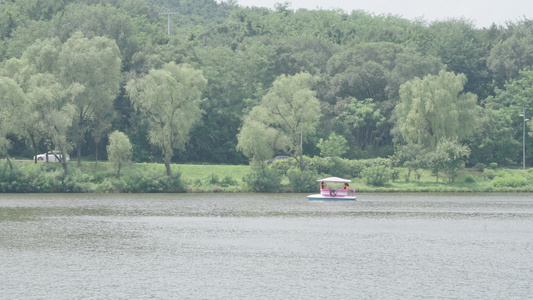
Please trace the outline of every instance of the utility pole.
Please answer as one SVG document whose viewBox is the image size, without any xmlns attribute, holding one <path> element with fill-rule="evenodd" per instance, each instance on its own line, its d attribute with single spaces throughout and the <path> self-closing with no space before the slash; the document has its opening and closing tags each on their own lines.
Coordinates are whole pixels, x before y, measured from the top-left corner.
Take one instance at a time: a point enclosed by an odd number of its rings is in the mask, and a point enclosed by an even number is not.
<svg viewBox="0 0 533 300">
<path fill-rule="evenodd" d="M 160 12 L 159 15 L 167 15 L 168 17 L 168 35 L 172 34 L 171 33 L 171 15 L 175 15 L 179 13 L 178 12 L 174 12 L 168 11 L 166 12 Z"/>
<path fill-rule="evenodd" d="M 526 122 L 530 120 L 526 118 L 525 113 L 525 108 L 523 108 L 523 114 L 518 115 L 522 117 L 523 117 L 523 170 L 525 170 L 525 139 L 526 135 L 525 134 L 525 130 Z"/>
</svg>

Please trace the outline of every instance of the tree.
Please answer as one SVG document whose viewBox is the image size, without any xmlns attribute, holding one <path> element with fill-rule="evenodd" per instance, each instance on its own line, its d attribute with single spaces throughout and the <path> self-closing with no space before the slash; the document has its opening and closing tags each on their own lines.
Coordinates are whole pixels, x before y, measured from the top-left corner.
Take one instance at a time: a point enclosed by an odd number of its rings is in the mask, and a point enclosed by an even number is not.
<svg viewBox="0 0 533 300">
<path fill-rule="evenodd" d="M 373 100 L 368 98 L 361 101 L 352 97 L 337 118 L 340 121 L 347 127 L 346 132 L 353 137 L 354 142 L 359 149 L 363 150 L 377 146 L 383 141 L 383 132 L 382 128 L 387 124 L 384 116 L 383 116 Z"/>
<path fill-rule="evenodd" d="M 471 21 L 460 19 L 453 20 L 440 21 L 432 23 L 428 28 L 429 33 L 432 37 L 432 43 L 428 49 L 429 53 L 440 58 L 450 72 L 458 74 L 465 74 L 469 81 L 464 84 L 464 92 L 471 92 L 480 95 L 486 93 L 485 89 L 490 83 L 488 72 L 484 58 L 488 54 L 488 50 L 483 49 L 483 42 L 480 34 L 480 30 L 476 30 Z"/>
<path fill-rule="evenodd" d="M 500 114 L 503 125 L 499 130 L 501 131 L 506 130 L 507 136 L 493 139 L 493 142 L 500 143 L 509 139 L 514 139 L 514 142 L 507 144 L 506 154 L 508 155 L 521 153 L 523 127 L 523 118 L 518 115 L 525 113 L 526 118 L 531 118 L 533 103 L 533 71 L 529 70 L 521 70 L 517 78 L 507 81 L 502 89 L 495 88 L 496 95 L 493 103 L 488 103 L 484 106 L 492 108 L 492 114 Z M 526 150 L 531 148 L 531 140 L 526 138 Z M 512 160 L 521 160 L 521 157 Z"/>
<path fill-rule="evenodd" d="M 317 124 L 321 114 L 319 103 L 312 88 L 314 77 L 307 73 L 300 73 L 293 76 L 280 75 L 274 82 L 271 89 L 262 99 L 259 105 L 253 108 L 249 114 L 245 116 L 241 130 L 238 136 L 238 149 L 252 160 L 263 160 L 265 154 L 279 152 L 292 157 L 299 163 L 300 169 L 304 171 L 304 164 L 302 154 L 302 144 L 308 135 L 315 133 Z"/>
<path fill-rule="evenodd" d="M 496 88 L 496 97 L 499 101 L 501 106 L 510 110 L 508 112 L 510 116 L 515 116 L 523 112 L 523 108 L 529 109 L 533 108 L 533 70 L 523 70 L 519 72 L 519 76 L 506 82 L 503 89 Z"/>
<path fill-rule="evenodd" d="M 229 47 L 209 47 L 197 49 L 197 54 L 200 59 L 200 65 L 204 76 L 210 80 L 205 92 L 206 100 L 201 102 L 201 107 L 205 112 L 202 118 L 202 122 L 196 127 L 187 147 L 187 158 L 197 160 L 204 160 L 208 159 L 214 162 L 232 163 L 236 164 L 246 162 L 246 157 L 236 149 L 237 141 L 237 135 L 242 124 L 243 110 L 249 102 L 242 99 L 260 98 L 264 95 L 263 86 L 269 86 L 275 78 L 271 70 L 270 62 L 271 46 L 260 44 L 256 41 L 252 41 L 243 49 L 238 48 L 234 51 Z"/>
<path fill-rule="evenodd" d="M 183 150 L 189 138 L 189 133 L 195 124 L 200 120 L 203 111 L 199 108 L 202 92 L 206 88 L 207 80 L 203 77 L 202 72 L 194 69 L 188 65 L 177 65 L 173 62 L 165 64 L 161 69 L 153 69 L 145 77 L 134 80 L 130 80 L 126 86 L 126 90 L 134 105 L 135 109 L 145 115 L 149 123 L 149 142 L 162 150 L 167 176 L 171 178 L 171 170 L 170 165 L 175 149 Z"/>
<path fill-rule="evenodd" d="M 68 165 L 66 159 L 67 154 L 73 149 L 73 142 L 69 134 L 76 111 L 74 103 L 74 99 L 84 91 L 85 87 L 77 83 L 73 83 L 68 86 L 63 86 L 53 74 L 47 73 L 39 73 L 32 77 L 28 93 L 33 100 L 40 105 L 38 120 L 42 123 L 44 130 L 45 137 L 50 144 L 57 150 L 61 151 L 63 155 L 59 160 L 63 167 L 65 176 L 69 175 Z"/>
<path fill-rule="evenodd" d="M 438 182 L 439 175 L 438 177 L 439 170 L 443 170 L 448 178 L 449 182 L 454 182 L 457 175 L 457 170 L 465 165 L 465 160 L 470 156 L 470 149 L 466 146 L 459 144 L 456 139 L 448 139 L 444 138 L 439 141 L 435 151 L 428 153 L 428 157 L 429 165 L 433 170 Z"/>
<path fill-rule="evenodd" d="M 387 80 L 391 71 L 394 67 L 397 55 L 405 50 L 401 45 L 390 43 L 364 43 L 345 50 L 332 56 L 328 63 L 327 69 L 331 79 L 330 85 L 332 94 L 337 97 L 353 97 L 361 99 L 371 98 L 378 102 L 386 100 L 386 92 Z"/>
<path fill-rule="evenodd" d="M 12 142 L 8 138 L 8 134 L 19 134 L 17 123 L 21 118 L 19 107 L 24 105 L 25 94 L 18 84 L 13 79 L 0 76 L 0 153 L 4 154 L 11 170 L 13 170 L 13 166 L 10 160 L 8 151 Z"/>
<path fill-rule="evenodd" d="M 425 148 L 434 149 L 438 141 L 443 138 L 456 138 L 460 140 L 471 134 L 475 128 L 475 124 L 478 114 L 477 97 L 472 93 L 461 94 L 467 78 L 462 74 L 457 75 L 443 70 L 437 76 L 429 75 L 421 79 L 417 78 L 402 85 L 400 92 L 401 102 L 395 107 L 396 121 L 396 127 L 406 142 L 424 145 Z"/>
<path fill-rule="evenodd" d="M 533 21 L 527 20 L 514 25 L 510 23 L 507 32 L 511 32 L 511 36 L 495 45 L 491 50 L 490 54 L 487 58 L 487 66 L 492 71 L 495 85 L 502 87 L 505 82 L 518 77 L 520 70 L 530 69 L 533 65 Z"/>
<path fill-rule="evenodd" d="M 58 72 L 58 60 L 61 44 L 58 39 L 47 39 L 45 40 L 38 40 L 32 45 L 26 49 L 20 59 L 13 58 L 4 62 L 1 73 L 5 76 L 12 78 L 18 83 L 25 93 L 25 100 L 24 104 L 20 106 L 24 117 L 17 120 L 21 136 L 26 139 L 27 143 L 31 145 L 35 158 L 34 162 L 37 163 L 37 157 L 39 144 L 45 138 L 49 144 L 49 138 L 50 130 L 45 127 L 44 123 L 49 107 L 49 102 L 55 100 L 51 99 L 58 95 L 54 94 L 63 88 L 54 86 L 55 91 L 51 91 L 43 87 L 52 82 L 57 85 L 56 78 L 53 74 Z"/>
<path fill-rule="evenodd" d="M 480 163 L 488 164 L 494 162 L 500 164 L 506 164 L 510 161 L 521 161 L 521 149 L 522 143 L 518 139 L 518 132 L 517 121 L 523 121 L 517 114 L 509 114 L 508 110 L 502 107 L 500 102 L 491 97 L 483 101 L 484 108 L 476 130 L 472 137 L 468 138 L 465 142 L 471 150 L 471 154 L 468 162 L 473 165 Z M 522 128 L 520 127 L 519 131 L 521 138 Z"/>
<path fill-rule="evenodd" d="M 112 164 L 117 173 L 117 177 L 120 181 L 120 173 L 122 165 L 127 163 L 131 160 L 132 154 L 132 146 L 128 138 L 123 132 L 115 131 L 109 135 L 109 144 L 107 147 L 108 159 Z"/>
<path fill-rule="evenodd" d="M 132 1 L 94 1 L 97 2 L 107 2 L 106 4 L 97 3 L 90 5 L 86 4 L 81 1 L 75 1 L 66 7 L 50 21 L 52 30 L 63 42 L 77 35 L 77 32 L 82 32 L 85 37 L 92 39 L 99 37 L 106 38 L 114 41 L 120 50 L 125 62 L 129 62 L 134 54 L 139 50 L 139 43 L 146 38 L 147 33 L 153 36 L 158 28 L 153 24 L 147 23 L 147 15 L 156 15 L 153 11 L 147 12 L 137 12 L 146 4 L 139 2 L 135 3 Z M 125 6 L 121 8 L 115 6 Z M 115 2 L 112 4 L 108 2 Z"/>
<path fill-rule="evenodd" d="M 319 143 L 317 145 L 321 152 L 320 153 L 322 157 L 341 157 L 347 152 L 349 148 L 346 140 L 343 136 L 338 135 L 334 132 L 332 132 L 327 140 L 320 139 Z"/>
<path fill-rule="evenodd" d="M 420 181 L 421 174 L 420 170 L 427 167 L 427 153 L 423 147 L 419 144 L 408 143 L 401 146 L 395 151 L 394 158 L 394 162 L 396 166 L 402 166 L 408 169 L 408 172 L 406 176 L 406 181 L 409 181 L 410 179 L 411 172 L 414 172 L 416 177 L 417 181 Z"/>
<path fill-rule="evenodd" d="M 110 122 L 110 118 L 105 118 L 113 108 L 113 102 L 120 90 L 121 72 L 121 63 L 120 52 L 114 40 L 102 37 L 95 37 L 87 40 L 79 31 L 64 43 L 59 57 L 60 77 L 65 87 L 75 83 L 85 86 L 84 91 L 76 96 L 75 101 L 76 113 L 72 128 L 72 134 L 77 145 L 77 157 L 78 167 L 81 163 L 81 150 L 86 134 L 94 127 L 94 123 Z M 106 128 L 100 124 L 99 128 Z M 99 141 L 99 135 L 95 139 Z"/>
</svg>

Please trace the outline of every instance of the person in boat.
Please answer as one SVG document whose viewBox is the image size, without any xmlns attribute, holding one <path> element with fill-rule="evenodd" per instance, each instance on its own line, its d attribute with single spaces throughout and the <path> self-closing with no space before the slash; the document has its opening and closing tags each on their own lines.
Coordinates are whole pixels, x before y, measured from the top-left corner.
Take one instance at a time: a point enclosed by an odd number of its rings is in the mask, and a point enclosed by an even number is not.
<svg viewBox="0 0 533 300">
<path fill-rule="evenodd" d="M 322 189 L 326 189 L 327 187 L 325 183 L 323 182 L 321 182 L 320 187 L 321 191 Z"/>
<path fill-rule="evenodd" d="M 342 189 L 345 190 L 349 190 L 349 184 L 347 183 L 345 183 Z"/>
</svg>

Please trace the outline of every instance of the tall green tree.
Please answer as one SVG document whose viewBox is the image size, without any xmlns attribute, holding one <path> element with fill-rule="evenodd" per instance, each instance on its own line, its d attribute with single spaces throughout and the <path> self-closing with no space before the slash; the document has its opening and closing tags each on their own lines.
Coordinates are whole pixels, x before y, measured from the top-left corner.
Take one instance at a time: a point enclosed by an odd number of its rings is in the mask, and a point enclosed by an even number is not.
<svg viewBox="0 0 533 300">
<path fill-rule="evenodd" d="M 198 48 L 198 55 L 200 59 L 200 67 L 205 77 L 210 80 L 205 92 L 206 100 L 202 102 L 201 107 L 205 112 L 202 118 L 202 123 L 194 129 L 194 133 L 187 148 L 186 156 L 195 160 L 204 160 L 208 159 L 214 162 L 235 163 L 243 163 L 247 159 L 236 149 L 237 141 L 236 137 L 242 124 L 243 110 L 249 102 L 245 99 L 260 98 L 265 94 L 263 86 L 269 86 L 275 77 L 271 71 L 270 58 L 273 54 L 271 47 L 266 45 L 262 45 L 256 41 L 252 41 L 243 49 L 239 48 L 233 51 L 228 46 Z"/>
<path fill-rule="evenodd" d="M 42 122 L 44 136 L 47 142 L 53 149 L 61 151 L 63 157 L 59 159 L 64 171 L 65 176 L 69 175 L 68 165 L 66 160 L 67 154 L 72 151 L 74 143 L 69 133 L 71 129 L 76 112 L 74 101 L 76 97 L 84 92 L 85 87 L 77 83 L 73 83 L 68 86 L 63 86 L 57 78 L 53 74 L 47 73 L 39 73 L 32 77 L 30 87 L 28 91 L 32 99 L 41 105 L 38 118 L 39 122 Z"/>
<path fill-rule="evenodd" d="M 470 93 L 462 93 L 466 80 L 466 76 L 462 74 L 456 74 L 442 70 L 437 76 L 429 75 L 421 79 L 417 78 L 406 83 L 400 89 L 401 102 L 395 108 L 396 120 L 396 128 L 406 142 L 421 144 L 430 149 L 434 149 L 440 139 L 445 138 L 456 138 L 460 140 L 473 133 L 478 115 L 477 96 Z"/>
<path fill-rule="evenodd" d="M 483 46 L 480 30 L 476 30 L 471 21 L 459 19 L 434 22 L 429 26 L 428 30 L 432 40 L 428 50 L 429 54 L 439 57 L 446 66 L 448 71 L 458 74 L 464 74 L 468 79 L 464 87 L 464 91 L 474 93 L 480 96 L 487 96 L 486 88 L 491 83 L 488 74 L 488 70 L 484 59 L 489 53 Z"/>
<path fill-rule="evenodd" d="M 517 78 L 509 80 L 502 89 L 496 88 L 496 99 L 500 102 L 500 106 L 504 108 L 508 108 L 508 113 L 514 116 L 523 112 L 523 109 L 527 109 L 527 113 L 533 109 L 533 70 L 524 70 L 519 72 Z"/>
<path fill-rule="evenodd" d="M 501 106 L 500 102 L 491 97 L 483 101 L 483 108 L 480 120 L 474 135 L 466 140 L 465 142 L 471 150 L 471 154 L 468 162 L 473 165 L 480 163 L 488 164 L 494 162 L 501 164 L 506 164 L 510 161 L 521 161 L 521 145 L 522 147 L 521 138 L 522 127 L 518 128 L 517 121 L 522 121 L 518 114 L 510 115 L 508 110 Z M 518 138 L 518 129 L 520 133 L 520 141 Z"/>
<path fill-rule="evenodd" d="M 506 32 L 510 32 L 510 36 L 500 41 L 490 51 L 490 53 L 486 59 L 488 67 L 493 73 L 494 84 L 499 87 L 502 87 L 506 81 L 519 77 L 520 70 L 526 70 L 533 67 L 533 20 L 525 20 L 516 24 L 509 24 Z"/>
<path fill-rule="evenodd" d="M 65 87 L 77 82 L 85 87 L 84 92 L 76 96 L 75 100 L 76 114 L 72 128 L 72 133 L 77 145 L 77 159 L 78 167 L 81 163 L 81 151 L 86 135 L 94 126 L 95 122 L 110 122 L 109 118 L 105 118 L 109 111 L 113 111 L 113 102 L 120 90 L 121 72 L 121 61 L 120 52 L 114 40 L 102 37 L 86 38 L 79 31 L 64 43 L 59 57 L 60 77 Z"/>
<path fill-rule="evenodd" d="M 349 103 L 345 105 L 343 110 L 337 118 L 340 121 L 346 126 L 346 134 L 351 136 L 355 147 L 361 150 L 372 149 L 380 145 L 380 144 L 385 139 L 382 127 L 386 125 L 386 119 L 377 108 L 373 99 L 366 99 L 361 101 L 352 97 Z"/>
<path fill-rule="evenodd" d="M 321 115 L 319 103 L 312 88 L 315 80 L 312 75 L 305 73 L 300 73 L 293 76 L 287 76 L 283 75 L 277 78 L 269 92 L 263 97 L 259 105 L 253 108 L 251 112 L 245 117 L 242 128 L 238 136 L 238 147 L 246 156 L 255 161 L 266 159 L 264 155 L 277 152 L 293 157 L 299 163 L 301 171 L 305 169 L 302 154 L 302 145 L 307 136 L 315 133 L 318 122 Z"/>
<path fill-rule="evenodd" d="M 5 156 L 11 170 L 14 168 L 10 160 L 8 151 L 10 147 L 11 142 L 7 136 L 11 134 L 19 134 L 18 120 L 23 117 L 20 111 L 20 107 L 24 105 L 25 101 L 25 95 L 23 91 L 17 83 L 17 82 L 10 78 L 0 76 L 0 152 Z"/>
<path fill-rule="evenodd" d="M 507 145 L 514 145 L 513 150 L 507 152 L 508 155 L 514 154 L 521 154 L 523 127 L 523 118 L 518 115 L 525 113 L 526 118 L 532 119 L 533 107 L 533 71 L 529 70 L 522 70 L 517 77 L 506 82 L 502 89 L 495 88 L 496 95 L 494 101 L 497 103 L 490 103 L 491 107 L 494 111 L 491 113 L 497 113 L 502 115 L 504 123 L 501 129 L 509 129 L 510 133 L 504 140 L 511 138 L 516 141 Z M 531 151 L 527 151 L 533 147 L 532 141 L 526 137 L 526 158 L 531 158 Z M 503 139 L 494 139 L 495 142 L 501 142 Z M 526 127 L 526 132 L 529 131 L 529 127 Z M 528 122 L 530 126 L 532 122 Z"/>
<path fill-rule="evenodd" d="M 149 124 L 149 142 L 162 150 L 167 176 L 171 178 L 171 169 L 170 165 L 175 149 L 184 149 L 186 143 L 189 139 L 189 133 L 195 124 L 200 120 L 202 113 L 200 106 L 202 93 L 206 86 L 207 81 L 203 76 L 201 71 L 193 69 L 190 65 L 179 65 L 172 62 L 163 65 L 162 69 L 153 69 L 149 74 L 142 78 L 129 81 L 126 87 L 128 94 L 134 105 L 135 109 L 144 114 Z"/>
<path fill-rule="evenodd" d="M 12 78 L 18 83 L 25 93 L 25 102 L 20 107 L 23 117 L 17 120 L 21 135 L 33 149 L 34 157 L 38 154 L 41 141 L 46 140 L 47 146 L 51 146 L 49 137 L 50 131 L 45 125 L 45 119 L 48 111 L 50 99 L 54 97 L 54 93 L 44 92 L 43 85 L 47 81 L 42 78 L 52 77 L 55 82 L 56 77 L 52 74 L 58 70 L 57 60 L 60 50 L 61 44 L 58 39 L 47 39 L 45 40 L 38 40 L 31 46 L 27 48 L 20 59 L 14 58 L 5 61 L 0 69 L 0 73 L 5 76 Z M 63 88 L 53 87 L 59 92 Z M 37 163 L 36 157 L 34 162 Z"/>
</svg>

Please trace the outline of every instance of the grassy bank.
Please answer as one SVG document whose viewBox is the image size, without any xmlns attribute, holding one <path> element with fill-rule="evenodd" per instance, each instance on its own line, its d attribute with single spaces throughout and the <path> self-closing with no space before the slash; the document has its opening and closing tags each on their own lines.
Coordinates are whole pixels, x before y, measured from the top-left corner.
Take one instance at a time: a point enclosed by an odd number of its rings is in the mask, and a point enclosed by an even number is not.
<svg viewBox="0 0 533 300">
<path fill-rule="evenodd" d="M 210 193 L 223 192 L 251 192 L 250 187 L 243 181 L 247 174 L 251 171 L 249 166 L 243 165 L 202 165 L 176 164 L 172 165 L 172 170 L 175 176 L 170 183 L 166 177 L 164 165 L 149 163 L 130 164 L 124 167 L 121 173 L 121 180 L 117 179 L 111 164 L 104 162 L 99 162 L 96 168 L 94 162 L 82 162 L 80 169 L 75 162 L 69 162 L 70 175 L 67 179 L 63 175 L 63 170 L 59 163 L 35 163 L 28 161 L 14 161 L 14 170 L 10 171 L 5 161 L 0 161 L 0 189 L 4 192 L 166 192 L 190 192 L 195 193 L 206 192 Z M 367 184 L 365 178 L 350 178 L 352 182 L 351 186 L 359 192 L 533 192 L 533 170 L 500 169 L 487 171 L 468 169 L 460 170 L 454 183 L 448 183 L 447 178 L 441 177 L 437 183 L 436 178 L 428 171 L 424 171 L 419 181 L 405 181 L 405 175 L 407 171 L 400 169 L 398 179 L 394 181 L 389 181 L 382 186 L 375 186 Z M 288 177 L 283 178 L 280 189 L 283 193 L 290 191 Z"/>
</svg>

